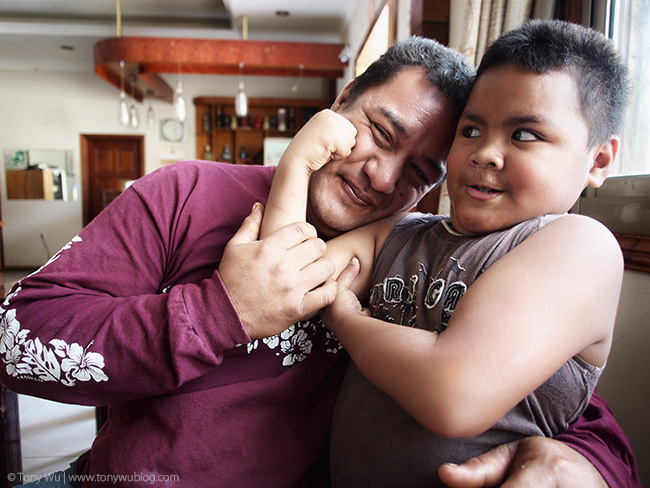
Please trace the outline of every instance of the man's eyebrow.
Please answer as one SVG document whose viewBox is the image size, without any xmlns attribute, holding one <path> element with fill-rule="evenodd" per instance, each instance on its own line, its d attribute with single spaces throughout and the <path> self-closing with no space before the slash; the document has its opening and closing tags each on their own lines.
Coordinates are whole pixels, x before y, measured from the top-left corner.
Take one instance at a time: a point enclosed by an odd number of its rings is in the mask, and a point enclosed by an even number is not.
<svg viewBox="0 0 650 488">
<path fill-rule="evenodd" d="M 396 116 L 393 112 L 384 107 L 380 107 L 381 112 L 390 122 L 397 130 L 402 136 L 406 136 L 407 132 L 404 126 L 400 120 Z"/>
</svg>

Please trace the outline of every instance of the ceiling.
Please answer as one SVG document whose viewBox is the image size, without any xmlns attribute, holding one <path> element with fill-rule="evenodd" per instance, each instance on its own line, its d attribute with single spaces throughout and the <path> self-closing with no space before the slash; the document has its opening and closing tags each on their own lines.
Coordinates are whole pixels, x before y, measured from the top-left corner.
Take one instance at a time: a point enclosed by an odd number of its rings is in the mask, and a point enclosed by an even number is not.
<svg viewBox="0 0 650 488">
<path fill-rule="evenodd" d="M 121 14 L 122 36 L 129 36 L 208 39 L 243 39 L 243 15 L 247 16 L 248 40 L 340 43 L 357 0 L 182 0 L 121 0 Z M 116 0 L 0 0 L 0 70 L 94 71 L 93 47 L 98 40 L 117 36 L 116 20 L 117 16 Z M 289 16 L 277 16 L 276 11 L 289 11 Z"/>
</svg>

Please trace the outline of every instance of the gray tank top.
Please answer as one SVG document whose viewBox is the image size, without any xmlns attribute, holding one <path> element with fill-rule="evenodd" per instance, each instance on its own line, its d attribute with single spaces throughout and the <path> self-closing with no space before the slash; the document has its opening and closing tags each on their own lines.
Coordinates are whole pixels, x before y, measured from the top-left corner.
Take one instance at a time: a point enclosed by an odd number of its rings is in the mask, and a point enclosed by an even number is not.
<svg viewBox="0 0 650 488">
<path fill-rule="evenodd" d="M 446 462 L 460 463 L 493 447 L 527 436 L 540 435 L 550 437 L 562 431 L 584 411 L 602 370 L 574 356 L 545 383 L 511 410 L 488 431 L 476 437 L 465 439 L 443 439 L 424 428 L 387 395 L 369 383 L 351 362 L 337 400 L 332 429 L 331 450 L 332 483 L 334 487 L 444 487 L 437 475 L 438 466 Z M 534 232 L 560 216 L 544 216 L 527 221 L 507 230 L 479 237 L 462 236 L 453 232 L 443 217 L 424 214 L 410 214 L 398 224 L 385 241 L 375 264 L 370 303 L 373 316 L 394 323 L 443 333 L 456 305 L 468 287 L 488 267 Z"/>
</svg>

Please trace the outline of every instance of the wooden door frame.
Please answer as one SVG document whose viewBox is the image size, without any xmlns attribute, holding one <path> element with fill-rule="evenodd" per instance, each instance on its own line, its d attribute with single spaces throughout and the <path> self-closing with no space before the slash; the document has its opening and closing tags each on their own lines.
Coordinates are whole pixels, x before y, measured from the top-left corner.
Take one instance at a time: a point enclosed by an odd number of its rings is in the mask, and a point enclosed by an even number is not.
<svg viewBox="0 0 650 488">
<path fill-rule="evenodd" d="M 89 156 L 88 152 L 91 140 L 95 140 L 134 141 L 138 142 L 140 153 L 140 164 L 139 171 L 141 175 L 145 175 L 145 164 L 144 135 L 113 135 L 91 134 L 80 134 L 81 160 L 82 200 L 82 219 L 85 226 L 88 222 L 88 217 L 90 214 L 90 201 L 89 197 L 90 179 L 89 164 L 88 166 Z"/>
</svg>

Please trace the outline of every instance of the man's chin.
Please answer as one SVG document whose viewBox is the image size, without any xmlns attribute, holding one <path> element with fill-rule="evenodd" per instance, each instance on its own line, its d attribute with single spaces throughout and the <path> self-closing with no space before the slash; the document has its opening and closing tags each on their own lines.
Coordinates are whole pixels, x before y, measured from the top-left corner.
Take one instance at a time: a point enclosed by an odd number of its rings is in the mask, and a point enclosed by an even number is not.
<svg viewBox="0 0 650 488">
<path fill-rule="evenodd" d="M 329 209 L 320 215 L 308 212 L 308 220 L 316 229 L 320 237 L 329 239 L 361 226 L 374 220 L 370 215 L 361 215 L 357 212 Z"/>
</svg>

